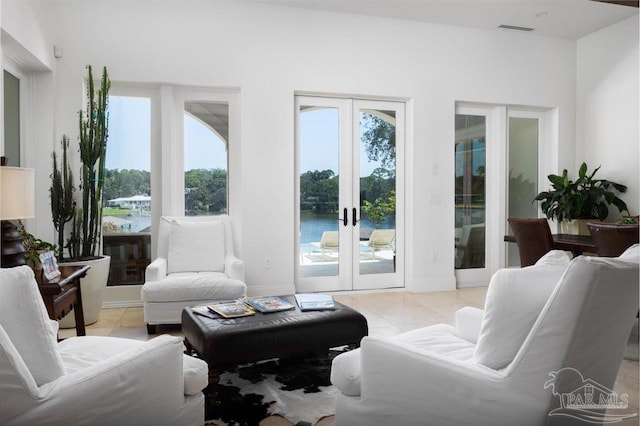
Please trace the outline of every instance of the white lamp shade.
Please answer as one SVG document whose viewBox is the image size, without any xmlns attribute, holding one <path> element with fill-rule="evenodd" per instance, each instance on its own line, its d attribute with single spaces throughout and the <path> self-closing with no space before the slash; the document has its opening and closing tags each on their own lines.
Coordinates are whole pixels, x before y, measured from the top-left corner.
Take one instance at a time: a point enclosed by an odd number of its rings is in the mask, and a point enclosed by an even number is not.
<svg viewBox="0 0 640 426">
<path fill-rule="evenodd" d="M 35 169 L 3 166 L 0 169 L 0 219 L 5 220 L 10 220 L 32 218 L 35 216 Z"/>
</svg>

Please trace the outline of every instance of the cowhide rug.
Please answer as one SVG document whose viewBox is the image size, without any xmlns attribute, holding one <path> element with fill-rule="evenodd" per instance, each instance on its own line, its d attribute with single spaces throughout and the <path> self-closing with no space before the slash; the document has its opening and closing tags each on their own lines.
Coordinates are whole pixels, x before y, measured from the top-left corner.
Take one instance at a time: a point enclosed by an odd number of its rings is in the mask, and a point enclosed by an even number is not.
<svg viewBox="0 0 640 426">
<path fill-rule="evenodd" d="M 216 407 L 206 407 L 206 425 L 223 425 L 244 426 L 257 425 L 269 416 L 280 416 L 294 425 L 315 425 L 322 419 L 335 414 L 335 404 L 337 391 L 329 381 L 332 359 L 348 349 L 341 347 L 321 353 L 295 358 L 274 359 L 240 366 L 222 371 L 218 387 Z"/>
</svg>

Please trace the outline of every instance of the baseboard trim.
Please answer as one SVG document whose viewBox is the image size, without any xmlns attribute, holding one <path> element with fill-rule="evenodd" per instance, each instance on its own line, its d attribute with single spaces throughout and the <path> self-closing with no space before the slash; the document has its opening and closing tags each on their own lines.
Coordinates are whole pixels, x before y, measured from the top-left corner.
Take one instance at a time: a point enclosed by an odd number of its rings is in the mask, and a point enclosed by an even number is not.
<svg viewBox="0 0 640 426">
<path fill-rule="evenodd" d="M 107 301 L 102 303 L 102 309 L 112 309 L 123 308 L 140 307 L 144 306 L 141 300 L 122 300 L 120 301 Z"/>
</svg>

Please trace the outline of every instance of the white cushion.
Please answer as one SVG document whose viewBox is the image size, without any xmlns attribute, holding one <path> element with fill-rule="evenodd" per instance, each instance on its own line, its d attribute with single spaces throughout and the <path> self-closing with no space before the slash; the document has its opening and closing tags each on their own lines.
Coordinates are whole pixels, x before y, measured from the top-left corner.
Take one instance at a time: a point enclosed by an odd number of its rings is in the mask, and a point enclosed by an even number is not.
<svg viewBox="0 0 640 426">
<path fill-rule="evenodd" d="M 183 355 L 184 395 L 195 395 L 201 392 L 208 384 L 208 366 L 203 360 L 186 355 Z"/>
<path fill-rule="evenodd" d="M 58 350 L 57 336 L 55 330 L 51 325 L 45 306 L 37 286 L 32 269 L 26 266 L 11 268 L 0 268 L 0 323 L 11 340 L 17 351 L 22 357 L 38 386 L 52 381 L 67 373 Z"/>
<path fill-rule="evenodd" d="M 361 392 L 361 372 L 360 349 L 355 349 L 335 357 L 332 363 L 330 379 L 331 383 L 345 395 L 352 396 L 358 396 Z"/>
<path fill-rule="evenodd" d="M 162 280 L 156 281 L 146 282 L 141 291 L 141 296 L 144 302 L 166 302 L 208 300 L 219 300 L 232 299 L 243 297 L 246 292 L 246 286 L 243 282 L 229 278 L 224 274 L 220 272 L 206 272 L 190 273 L 185 272 L 171 274 Z"/>
<path fill-rule="evenodd" d="M 473 356 L 474 344 L 457 336 L 455 328 L 447 324 L 438 324 L 405 332 L 390 339 L 405 343 L 415 348 L 421 349 L 435 355 L 468 362 Z M 342 394 L 350 396 L 357 396 L 361 394 L 361 348 L 338 355 L 332 362 L 331 377 L 331 382 Z"/>
<path fill-rule="evenodd" d="M 570 255 L 566 251 L 558 250 L 551 250 L 541 257 L 534 265 L 542 265 L 557 266 L 567 268 L 571 260 Z"/>
<path fill-rule="evenodd" d="M 503 269 L 496 272 L 491 279 L 487 293 L 485 304 L 485 310 L 478 342 L 473 355 L 473 361 L 494 369 L 500 369 L 505 367 L 513 360 L 551 294 L 567 268 L 563 266 L 551 266 L 546 264 L 532 266 L 519 269 Z"/>
<path fill-rule="evenodd" d="M 638 244 L 634 244 L 625 250 L 619 257 L 619 259 L 632 262 L 639 264 L 640 264 L 640 245 Z"/>
<path fill-rule="evenodd" d="M 80 371 L 130 350 L 143 346 L 146 342 L 130 339 L 100 336 L 85 336 L 66 339 L 60 343 L 60 352 L 68 369 L 69 373 Z M 183 354 L 184 395 L 195 395 L 207 386 L 208 366 L 204 361 Z"/>
<path fill-rule="evenodd" d="M 168 273 L 183 272 L 199 272 L 206 271 L 217 272 L 224 271 L 225 245 L 225 231 L 223 222 L 198 222 L 173 220 L 171 224 L 171 229 L 169 237 L 168 258 Z"/>
<path fill-rule="evenodd" d="M 400 341 L 408 344 L 416 348 L 422 349 L 436 355 L 462 361 L 469 361 L 473 357 L 475 344 L 456 335 L 456 330 L 453 326 L 446 324 L 436 324 L 430 326 L 408 331 L 393 337 L 393 341 Z"/>
</svg>

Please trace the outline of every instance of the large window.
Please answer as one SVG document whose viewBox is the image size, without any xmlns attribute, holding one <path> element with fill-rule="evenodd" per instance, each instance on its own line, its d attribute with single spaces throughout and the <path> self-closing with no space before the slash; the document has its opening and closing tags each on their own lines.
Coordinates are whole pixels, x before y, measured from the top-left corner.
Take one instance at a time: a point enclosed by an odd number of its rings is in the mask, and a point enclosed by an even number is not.
<svg viewBox="0 0 640 426">
<path fill-rule="evenodd" d="M 112 85 L 109 98 L 109 137 L 105 162 L 106 167 L 103 221 L 103 253 L 111 256 L 111 267 L 108 286 L 122 286 L 111 293 L 115 302 L 137 298 L 137 289 L 126 287 L 144 284 L 146 266 L 156 257 L 157 243 L 155 234 L 161 216 L 212 215 L 229 212 L 230 179 L 228 175 L 229 143 L 237 132 L 237 122 L 231 118 L 237 109 L 236 91 L 192 87 L 133 85 L 120 83 Z"/>
<path fill-rule="evenodd" d="M 109 96 L 109 136 L 105 162 L 105 177 L 103 199 L 105 206 L 103 213 L 103 253 L 112 257 L 108 285 L 112 286 L 138 284 L 143 284 L 145 267 L 150 263 L 151 225 L 151 97 Z"/>
<path fill-rule="evenodd" d="M 227 103 L 221 102 L 185 101 L 184 126 L 185 216 L 221 214 L 227 212 L 227 160 L 229 108 Z"/>
</svg>

